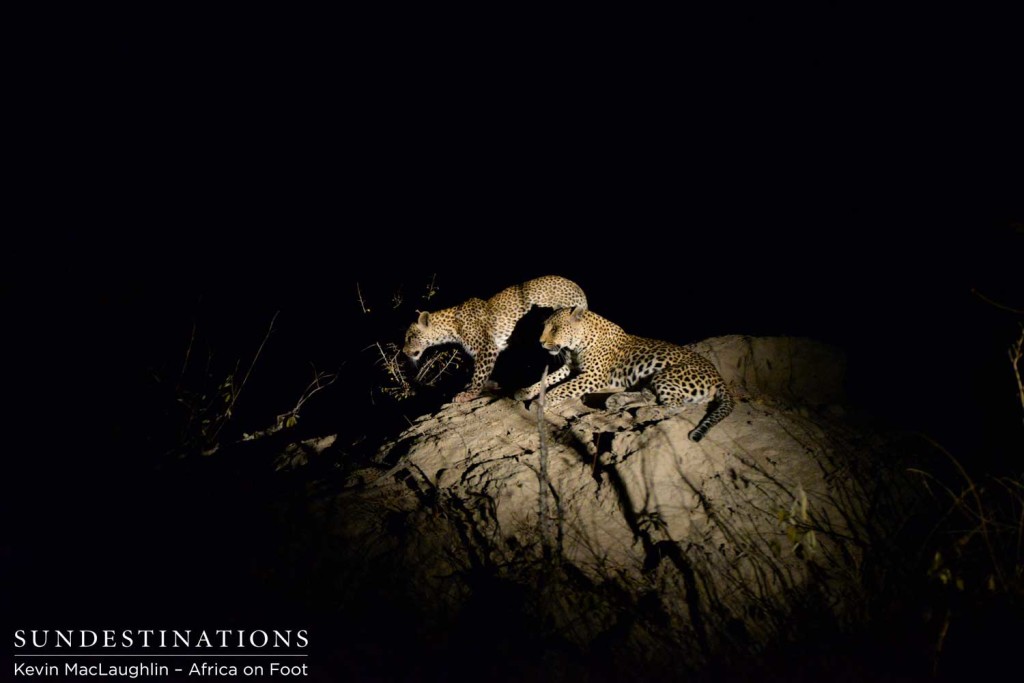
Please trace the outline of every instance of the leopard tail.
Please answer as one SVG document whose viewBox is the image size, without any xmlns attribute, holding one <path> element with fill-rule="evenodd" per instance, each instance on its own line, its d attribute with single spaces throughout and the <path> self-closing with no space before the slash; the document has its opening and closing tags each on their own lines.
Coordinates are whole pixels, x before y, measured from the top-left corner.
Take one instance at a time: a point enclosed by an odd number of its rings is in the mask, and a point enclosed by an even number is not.
<svg viewBox="0 0 1024 683">
<path fill-rule="evenodd" d="M 735 404 L 734 400 L 724 383 L 721 383 L 716 386 L 716 392 L 712 410 L 711 408 L 700 421 L 695 429 L 690 432 L 689 436 L 690 440 L 697 442 L 701 441 L 710 429 L 730 414 L 734 408 Z"/>
</svg>

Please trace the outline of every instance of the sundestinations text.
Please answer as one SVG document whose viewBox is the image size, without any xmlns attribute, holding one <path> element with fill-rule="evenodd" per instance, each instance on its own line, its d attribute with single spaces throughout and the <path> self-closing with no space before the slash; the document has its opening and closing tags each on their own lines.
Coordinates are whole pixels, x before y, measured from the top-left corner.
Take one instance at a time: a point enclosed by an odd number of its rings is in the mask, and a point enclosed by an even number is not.
<svg viewBox="0 0 1024 683">
<path fill-rule="evenodd" d="M 99 630 L 81 629 L 53 630 L 47 629 L 37 630 L 14 631 L 14 646 L 16 650 L 31 649 L 73 649 L 78 651 L 91 649 L 144 648 L 172 649 L 179 648 L 220 649 L 303 649 L 309 647 L 308 629 L 264 630 L 259 629 L 251 630 L 230 629 L 200 630 L 148 629 L 120 630 L 108 629 Z"/>
</svg>

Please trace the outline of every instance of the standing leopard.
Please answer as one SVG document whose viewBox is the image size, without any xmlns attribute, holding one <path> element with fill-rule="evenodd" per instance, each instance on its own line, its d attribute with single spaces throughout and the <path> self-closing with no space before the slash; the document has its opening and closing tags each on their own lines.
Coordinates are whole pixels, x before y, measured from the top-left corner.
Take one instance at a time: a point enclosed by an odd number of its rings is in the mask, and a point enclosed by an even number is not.
<svg viewBox="0 0 1024 683">
<path fill-rule="evenodd" d="M 534 305 L 558 309 L 577 307 L 584 311 L 587 306 L 586 296 L 579 286 L 566 278 L 555 276 L 544 276 L 505 289 L 486 301 L 474 297 L 456 306 L 432 313 L 421 312 L 417 321 L 411 324 L 406 333 L 403 352 L 415 364 L 424 352 L 433 346 L 449 343 L 459 344 L 474 360 L 474 371 L 468 388 L 455 396 L 455 402 L 469 401 L 477 397 L 492 373 L 498 354 L 504 350 L 516 324 Z"/>
<path fill-rule="evenodd" d="M 583 309 L 559 310 L 546 320 L 540 342 L 553 355 L 564 353 L 567 361 L 561 368 L 547 376 L 545 386 L 552 386 L 568 376 L 574 366 L 580 371 L 579 375 L 547 392 L 547 399 L 553 403 L 591 393 L 605 393 L 621 391 L 637 384 L 646 377 L 651 377 L 652 389 L 661 403 L 668 405 L 714 401 L 714 405 L 688 435 L 692 441 L 699 442 L 712 427 L 731 413 L 735 404 L 720 374 L 712 363 L 692 349 L 662 341 L 643 338 L 626 333 L 621 327 L 594 313 Z M 519 400 L 532 398 L 540 392 L 542 382 L 537 383 L 517 393 Z"/>
</svg>

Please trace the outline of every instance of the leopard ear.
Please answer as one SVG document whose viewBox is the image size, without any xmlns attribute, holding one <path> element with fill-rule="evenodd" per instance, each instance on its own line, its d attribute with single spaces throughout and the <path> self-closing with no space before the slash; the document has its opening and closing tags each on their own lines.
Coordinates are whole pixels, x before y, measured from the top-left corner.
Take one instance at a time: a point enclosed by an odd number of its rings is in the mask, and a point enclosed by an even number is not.
<svg viewBox="0 0 1024 683">
<path fill-rule="evenodd" d="M 419 313 L 418 323 L 423 326 L 429 326 L 429 313 L 424 311 Z"/>
<path fill-rule="evenodd" d="M 583 306 L 574 306 L 570 314 L 570 318 L 573 322 L 577 322 L 581 320 L 587 308 Z"/>
</svg>

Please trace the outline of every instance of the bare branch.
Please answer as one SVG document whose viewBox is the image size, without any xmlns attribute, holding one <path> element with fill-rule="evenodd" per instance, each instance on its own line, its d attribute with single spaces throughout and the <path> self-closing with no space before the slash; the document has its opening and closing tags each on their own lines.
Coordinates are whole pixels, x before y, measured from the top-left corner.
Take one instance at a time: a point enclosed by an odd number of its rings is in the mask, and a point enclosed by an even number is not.
<svg viewBox="0 0 1024 683">
<path fill-rule="evenodd" d="M 1024 324 L 1021 324 L 1021 335 L 1011 346 L 1009 350 L 1009 355 L 1018 387 L 1018 391 L 1022 406 L 1024 410 L 1024 384 L 1021 373 L 1020 364 L 1021 359 L 1024 354 Z"/>
<path fill-rule="evenodd" d="M 217 427 L 212 436 L 214 441 L 224 425 L 228 420 L 232 414 L 232 410 L 249 378 L 253 369 L 261 354 L 264 347 L 272 332 L 276 320 L 280 312 L 278 309 L 273 316 L 268 327 L 268 329 L 249 366 L 242 381 L 236 388 L 233 379 L 238 370 L 236 365 L 236 373 L 232 375 L 231 390 L 232 398 L 224 412 L 225 418 Z"/>
<path fill-rule="evenodd" d="M 331 373 L 317 370 L 313 366 L 314 378 L 302 393 L 292 409 L 284 413 L 277 415 L 274 424 L 269 428 L 250 434 L 244 434 L 241 441 L 249 441 L 266 437 L 295 426 L 298 422 L 300 409 L 312 396 L 334 383 L 338 377 L 338 373 Z"/>
<path fill-rule="evenodd" d="M 421 365 L 416 377 L 418 383 L 433 386 L 440 378 L 446 374 L 451 367 L 458 367 L 458 359 L 459 355 L 457 349 L 449 349 L 434 355 Z M 437 368 L 438 364 L 442 367 Z"/>
<path fill-rule="evenodd" d="M 356 285 L 358 301 L 362 311 L 365 314 L 370 312 L 371 310 L 366 304 L 363 296 L 361 290 L 359 283 L 357 281 Z"/>
<path fill-rule="evenodd" d="M 426 293 L 423 296 L 424 299 L 428 301 L 433 298 L 436 294 L 439 288 L 435 285 L 436 279 L 436 273 L 433 273 L 431 281 L 427 287 Z"/>
<path fill-rule="evenodd" d="M 548 449 L 546 423 L 544 417 L 544 407 L 546 396 L 545 386 L 547 378 L 547 366 L 545 366 L 540 383 L 540 394 L 535 402 L 537 425 L 539 436 L 539 450 L 540 458 L 538 474 L 539 486 L 539 525 L 544 555 L 546 560 L 550 559 L 551 547 L 551 541 L 549 532 L 550 520 L 548 510 L 548 490 L 549 486 L 548 467 Z"/>
<path fill-rule="evenodd" d="M 407 376 L 401 360 L 402 351 L 396 344 L 390 343 L 382 345 L 379 341 L 363 349 L 376 348 L 380 357 L 378 362 L 387 372 L 392 384 L 388 386 L 381 387 L 381 391 L 402 401 L 416 394 L 413 382 Z M 459 353 L 457 349 L 448 349 L 432 355 L 419 365 L 414 381 L 419 385 L 433 386 L 452 369 L 459 366 Z"/>
<path fill-rule="evenodd" d="M 380 364 L 384 367 L 394 385 L 381 388 L 384 393 L 391 394 L 400 400 L 412 396 L 414 392 L 402 369 L 399 359 L 400 350 L 393 344 L 388 344 L 388 352 L 379 342 L 374 343 L 380 355 Z"/>
<path fill-rule="evenodd" d="M 295 405 L 295 407 L 285 415 L 296 415 L 307 400 L 308 401 L 315 394 L 333 384 L 337 379 L 339 373 L 333 373 L 318 371 L 313 366 L 314 378 L 306 388 Z"/>
<path fill-rule="evenodd" d="M 190 357 L 196 334 L 196 323 L 194 319 L 193 321 L 191 333 L 180 374 L 184 376 L 189 363 Z"/>
<path fill-rule="evenodd" d="M 1024 315 L 1024 310 L 1014 308 L 995 301 L 989 298 L 977 290 L 972 288 L 971 293 L 986 302 L 995 307 L 1012 313 Z"/>
</svg>

